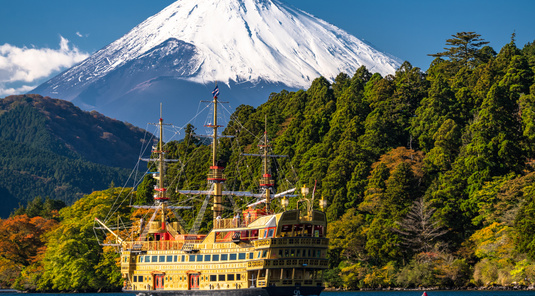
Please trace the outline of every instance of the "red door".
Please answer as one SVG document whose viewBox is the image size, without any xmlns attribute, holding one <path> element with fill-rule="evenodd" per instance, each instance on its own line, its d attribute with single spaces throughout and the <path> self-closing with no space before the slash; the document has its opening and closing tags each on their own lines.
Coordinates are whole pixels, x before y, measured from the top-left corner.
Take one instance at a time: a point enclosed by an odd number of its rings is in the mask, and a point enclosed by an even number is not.
<svg viewBox="0 0 535 296">
<path fill-rule="evenodd" d="M 199 289 L 199 274 L 190 274 L 190 289 L 194 290 Z"/>
<path fill-rule="evenodd" d="M 163 289 L 164 287 L 164 275 L 162 274 L 155 274 L 154 277 L 154 282 L 155 280 L 154 287 L 156 289 Z"/>
</svg>

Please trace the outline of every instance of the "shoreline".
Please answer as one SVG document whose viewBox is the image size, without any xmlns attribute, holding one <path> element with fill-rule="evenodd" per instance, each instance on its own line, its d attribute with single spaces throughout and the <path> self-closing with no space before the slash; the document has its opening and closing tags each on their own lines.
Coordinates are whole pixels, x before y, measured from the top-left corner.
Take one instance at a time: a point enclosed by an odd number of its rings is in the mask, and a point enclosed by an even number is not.
<svg viewBox="0 0 535 296">
<path fill-rule="evenodd" d="M 528 286 L 522 285 L 500 286 L 501 285 L 489 286 L 485 286 L 479 287 L 475 286 L 463 287 L 429 287 L 407 288 L 394 287 L 380 288 L 365 288 L 354 290 L 349 290 L 333 288 L 325 288 L 323 292 L 354 292 L 377 291 L 531 291 L 535 290 L 535 285 L 533 284 Z"/>
</svg>

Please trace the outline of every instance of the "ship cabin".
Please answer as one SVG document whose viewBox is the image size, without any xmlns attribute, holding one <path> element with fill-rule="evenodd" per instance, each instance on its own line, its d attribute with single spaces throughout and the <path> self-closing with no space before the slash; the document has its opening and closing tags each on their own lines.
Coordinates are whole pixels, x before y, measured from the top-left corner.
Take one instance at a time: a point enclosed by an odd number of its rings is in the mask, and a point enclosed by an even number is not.
<svg viewBox="0 0 535 296">
<path fill-rule="evenodd" d="M 326 236 L 326 217 L 324 212 L 312 210 L 304 214 L 297 210 L 291 210 L 276 214 L 268 214 L 264 210 L 250 208 L 243 211 L 242 215 L 227 219 L 214 219 L 214 229 L 206 235 L 179 235 L 177 223 L 152 222 L 150 233 L 155 234 L 153 241 L 136 241 L 124 242 L 121 261 L 121 270 L 125 283 L 124 291 L 242 289 L 256 287 L 323 287 L 323 272 L 328 266 L 326 255 L 328 244 Z"/>
</svg>

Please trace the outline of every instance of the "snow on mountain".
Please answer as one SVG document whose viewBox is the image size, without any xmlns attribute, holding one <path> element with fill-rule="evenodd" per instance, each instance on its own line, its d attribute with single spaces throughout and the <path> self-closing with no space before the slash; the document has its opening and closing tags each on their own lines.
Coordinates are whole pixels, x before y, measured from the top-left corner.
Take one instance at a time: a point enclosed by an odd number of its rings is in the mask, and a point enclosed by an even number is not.
<svg viewBox="0 0 535 296">
<path fill-rule="evenodd" d="M 164 85 L 179 91 L 172 83 L 182 85 L 186 82 L 204 86 L 218 81 L 233 89 L 242 86 L 249 89 L 256 86 L 270 91 L 276 87 L 307 88 L 314 79 L 320 76 L 332 79 L 341 72 L 352 74 L 363 64 L 371 72 L 378 72 L 384 75 L 394 73 L 401 61 L 379 51 L 348 33 L 311 15 L 275 0 L 179 0 L 140 24 L 122 37 L 94 54 L 83 62 L 39 86 L 34 92 L 75 102 L 87 109 L 96 109 L 101 112 L 111 105 L 122 106 L 116 101 L 140 100 L 143 95 L 165 95 L 154 88 Z M 267 99 L 267 95 L 257 100 L 241 98 L 243 102 L 256 105 Z"/>
</svg>

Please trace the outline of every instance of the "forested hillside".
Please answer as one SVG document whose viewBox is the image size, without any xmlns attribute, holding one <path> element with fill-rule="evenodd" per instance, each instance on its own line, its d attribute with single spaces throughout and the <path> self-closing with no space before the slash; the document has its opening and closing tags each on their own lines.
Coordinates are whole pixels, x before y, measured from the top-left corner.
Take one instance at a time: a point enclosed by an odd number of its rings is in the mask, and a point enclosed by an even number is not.
<svg viewBox="0 0 535 296">
<path fill-rule="evenodd" d="M 241 105 L 234 113 L 224 132 L 235 138 L 221 138 L 219 159 L 226 172 L 228 189 L 249 190 L 255 188 L 255 180 L 261 176 L 259 158 L 241 162 L 244 153 L 256 153 L 264 131 L 264 122 L 267 117 L 267 134 L 272 140 L 274 154 L 289 155 L 288 161 L 271 173 L 297 185 L 317 186 L 316 196 L 322 195 L 330 201 L 328 209 L 330 248 L 330 268 L 325 275 L 328 286 L 348 289 L 398 287 L 448 287 L 533 285 L 535 280 L 535 171 L 533 164 L 535 149 L 535 43 L 530 43 L 519 49 L 513 40 L 496 53 L 477 33 L 461 32 L 447 40 L 445 52 L 433 54 L 436 58 L 425 73 L 406 61 L 394 75 L 383 77 L 362 67 L 355 73 L 338 75 L 333 84 L 320 76 L 307 91 L 273 93 L 266 103 L 256 108 Z M 5 256 L 0 259 L 0 276 L 0 285 L 31 289 L 70 291 L 113 289 L 120 285 L 119 270 L 115 262 L 116 254 L 97 245 L 91 232 L 94 217 L 107 215 L 114 204 L 121 221 L 138 220 L 140 216 L 124 203 L 114 203 L 115 199 L 127 191 L 111 188 L 86 196 L 47 220 L 21 215 L 0 221 L 0 238 L 12 236 L 11 226 L 21 220 L 27 228 L 47 234 L 34 239 L 38 242 L 29 245 L 27 236 L 0 240 L 0 252 L 13 249 L 11 243 L 18 240 L 26 245 L 18 262 Z M 187 126 L 184 141 L 167 143 L 167 157 L 181 159 L 178 163 L 169 164 L 167 186 L 188 189 L 205 188 L 211 149 L 195 137 L 195 127 Z M 148 175 L 136 191 L 137 203 L 151 202 L 153 181 Z M 184 211 L 183 218 L 192 220 L 193 211 Z M 172 199 L 186 199 L 175 195 Z"/>
<path fill-rule="evenodd" d="M 0 101 L 0 187 L 0 199 L 4 205 L 0 211 L 0 217 L 6 217 L 20 203 L 24 204 L 38 196 L 61 200 L 69 204 L 93 191 L 107 188 L 111 183 L 122 184 L 129 174 L 139 155 L 139 151 L 145 132 L 131 125 L 105 117 L 99 113 L 82 111 L 69 102 L 33 95 L 8 96 Z"/>
<path fill-rule="evenodd" d="M 331 85 L 325 78 L 317 78 L 307 91 L 273 93 L 268 101 L 256 109 L 249 106 L 239 106 L 224 133 L 238 136 L 232 139 L 222 139 L 220 161 L 226 166 L 227 182 L 241 188 L 251 187 L 237 174 L 250 175 L 249 166 L 235 166 L 241 153 L 255 151 L 267 116 L 269 137 L 273 139 L 274 153 L 289 155 L 292 164 L 279 169 L 291 177 L 290 169 L 297 172 L 299 183 L 312 187 L 316 180 L 319 193 L 329 200 L 328 217 L 331 223 L 330 285 L 351 288 L 390 286 L 449 285 L 526 283 L 526 279 L 535 276 L 534 212 L 533 161 L 535 150 L 534 122 L 535 116 L 535 44 L 529 43 L 520 50 L 513 39 L 497 53 L 477 34 L 463 31 L 448 40 L 445 52 L 433 54 L 436 58 L 425 73 L 406 61 L 393 76 L 382 77 L 371 73 L 363 67 L 351 76 L 342 72 Z M 171 155 L 179 155 L 198 165 L 187 173 L 195 176 L 184 180 L 177 187 L 201 187 L 208 166 L 200 159 L 208 153 L 209 147 L 192 145 L 193 140 L 186 136 L 186 142 L 169 144 Z M 229 149 L 237 143 L 241 149 Z M 255 175 L 260 177 L 259 164 Z"/>
</svg>

